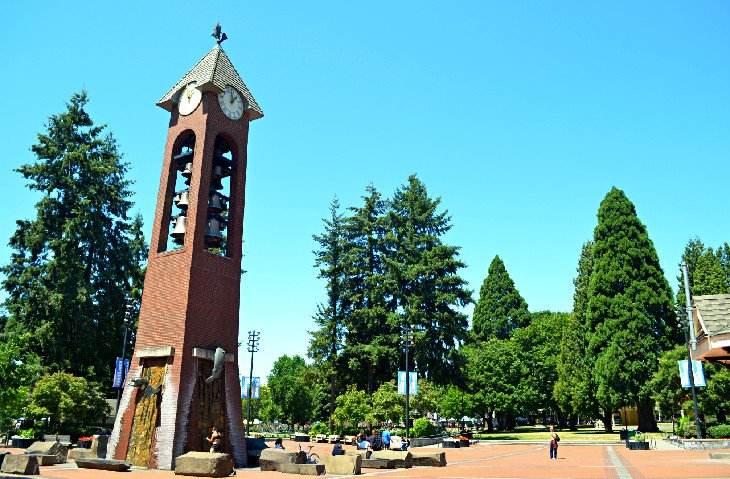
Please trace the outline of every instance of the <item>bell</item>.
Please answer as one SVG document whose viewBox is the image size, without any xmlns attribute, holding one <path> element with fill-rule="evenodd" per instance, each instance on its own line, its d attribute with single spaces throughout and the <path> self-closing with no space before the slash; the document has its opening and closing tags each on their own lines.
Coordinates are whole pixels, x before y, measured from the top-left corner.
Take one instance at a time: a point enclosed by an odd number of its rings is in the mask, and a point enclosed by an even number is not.
<svg viewBox="0 0 730 479">
<path fill-rule="evenodd" d="M 222 166 L 218 165 L 214 165 L 212 170 L 211 177 L 214 179 L 219 179 L 223 178 L 223 170 Z"/>
<path fill-rule="evenodd" d="M 185 189 L 178 192 L 176 194 L 174 201 L 177 207 L 181 209 L 187 209 L 189 202 L 189 189 Z"/>
<path fill-rule="evenodd" d="M 226 200 L 227 202 L 227 197 L 217 192 L 212 192 L 209 197 L 208 211 L 216 213 L 226 209 L 227 209 Z"/>
<path fill-rule="evenodd" d="M 174 156 L 174 160 L 178 162 L 179 163 L 184 163 L 188 161 L 192 161 L 193 151 L 192 149 L 187 149 L 183 148 L 183 151 L 179 154 Z"/>
<path fill-rule="evenodd" d="M 233 165 L 233 161 L 219 154 L 215 154 L 213 161 L 214 169 L 215 171 L 218 167 L 220 169 L 220 173 L 221 177 L 226 177 L 231 176 L 231 173 Z"/>
<path fill-rule="evenodd" d="M 174 242 L 181 245 L 184 241 L 184 237 L 186 232 L 186 216 L 182 215 L 178 215 L 173 217 L 174 225 L 173 231 L 169 234 L 172 236 Z"/>
<path fill-rule="evenodd" d="M 211 244 L 216 245 L 220 244 L 221 240 L 223 236 L 221 231 L 225 226 L 225 222 L 219 215 L 213 215 L 208 218 L 205 234 L 205 242 Z"/>
<path fill-rule="evenodd" d="M 192 169 L 193 165 L 192 162 L 190 162 L 185 164 L 182 172 L 182 176 L 186 178 L 190 178 L 192 175 Z"/>
<path fill-rule="evenodd" d="M 222 186 L 221 178 L 212 178 L 211 181 L 211 189 L 215 190 L 219 190 L 223 189 L 223 184 Z"/>
</svg>

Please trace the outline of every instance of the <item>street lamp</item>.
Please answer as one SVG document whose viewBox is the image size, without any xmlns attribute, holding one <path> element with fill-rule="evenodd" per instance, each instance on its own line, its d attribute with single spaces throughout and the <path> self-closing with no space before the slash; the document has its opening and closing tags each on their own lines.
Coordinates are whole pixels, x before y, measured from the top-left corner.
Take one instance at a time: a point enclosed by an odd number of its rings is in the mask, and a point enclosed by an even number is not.
<svg viewBox="0 0 730 479">
<path fill-rule="evenodd" d="M 252 381 L 252 377 L 254 353 L 259 351 L 260 332 L 253 331 L 249 331 L 248 334 L 247 351 L 251 353 L 250 373 L 248 385 L 248 400 L 247 413 L 246 436 L 250 435 L 249 434 L 251 419 L 251 403 L 253 390 Z"/>
<path fill-rule="evenodd" d="M 692 355 L 691 351 L 696 348 L 696 341 L 693 324 L 693 316 L 687 266 L 686 262 L 683 259 L 679 266 L 683 272 L 686 302 L 686 313 L 687 329 L 685 329 L 685 340 L 687 345 L 688 355 L 688 373 L 692 392 L 694 409 L 696 424 L 696 433 L 698 439 L 702 439 L 701 424 L 698 411 L 696 392 L 692 362 Z"/>
<path fill-rule="evenodd" d="M 407 325 L 401 327 L 401 334 L 405 349 L 405 392 L 406 396 L 405 411 L 405 424 L 406 432 L 405 436 L 410 439 L 409 428 L 409 394 L 410 390 L 409 371 L 409 346 L 412 345 L 413 337 L 412 328 Z"/>
<path fill-rule="evenodd" d="M 122 369 L 121 384 L 117 391 L 116 409 L 115 414 L 118 413 L 120 402 L 121 393 L 124 387 L 126 376 L 126 371 L 125 362 L 127 341 L 129 329 L 134 319 L 135 307 L 133 300 L 128 300 L 125 307 L 125 314 L 124 325 L 125 327 L 122 354 Z"/>
</svg>

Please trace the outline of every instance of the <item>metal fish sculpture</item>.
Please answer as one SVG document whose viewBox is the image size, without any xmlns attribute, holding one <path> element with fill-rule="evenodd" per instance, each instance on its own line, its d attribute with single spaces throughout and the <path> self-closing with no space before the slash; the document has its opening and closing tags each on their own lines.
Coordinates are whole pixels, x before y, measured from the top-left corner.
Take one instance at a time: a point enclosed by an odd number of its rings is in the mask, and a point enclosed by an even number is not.
<svg viewBox="0 0 730 479">
<path fill-rule="evenodd" d="M 226 352 L 223 348 L 217 347 L 214 356 L 214 363 L 213 370 L 211 376 L 204 381 L 209 384 L 220 376 L 224 364 Z"/>
</svg>

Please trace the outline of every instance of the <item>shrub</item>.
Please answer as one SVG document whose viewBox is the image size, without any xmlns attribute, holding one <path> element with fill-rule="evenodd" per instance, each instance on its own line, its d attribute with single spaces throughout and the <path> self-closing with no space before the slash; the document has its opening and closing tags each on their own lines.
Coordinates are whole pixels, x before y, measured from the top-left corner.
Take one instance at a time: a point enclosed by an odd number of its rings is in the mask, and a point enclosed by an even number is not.
<svg viewBox="0 0 730 479">
<path fill-rule="evenodd" d="M 423 437 L 433 435 L 437 433 L 437 429 L 428 419 L 424 418 L 420 418 L 415 420 L 413 427 L 410 432 L 412 437 Z"/>
<path fill-rule="evenodd" d="M 317 422 L 312 425 L 310 431 L 310 435 L 328 434 L 329 433 L 329 429 L 328 425 L 322 422 Z"/>
<path fill-rule="evenodd" d="M 715 439 L 730 438 L 730 424 L 721 424 L 713 426 L 707 428 L 707 436 L 710 438 Z"/>
<path fill-rule="evenodd" d="M 689 417 L 681 417 L 677 429 L 677 435 L 681 437 L 688 438 L 697 437 L 695 421 Z"/>
</svg>

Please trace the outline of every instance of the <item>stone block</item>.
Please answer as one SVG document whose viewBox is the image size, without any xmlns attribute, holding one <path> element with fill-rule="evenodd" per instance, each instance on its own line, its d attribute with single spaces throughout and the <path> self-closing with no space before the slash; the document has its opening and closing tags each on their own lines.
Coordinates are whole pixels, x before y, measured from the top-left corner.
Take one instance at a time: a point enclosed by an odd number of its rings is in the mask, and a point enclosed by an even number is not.
<svg viewBox="0 0 730 479">
<path fill-rule="evenodd" d="M 371 450 L 366 450 L 359 449 L 355 450 L 345 450 L 345 455 L 358 455 L 362 457 L 362 459 L 370 459 L 372 452 Z"/>
<path fill-rule="evenodd" d="M 96 458 L 96 455 L 92 453 L 91 449 L 81 448 L 72 448 L 69 452 L 68 459 L 87 459 Z"/>
<path fill-rule="evenodd" d="M 410 452 L 406 451 L 399 451 L 387 450 L 385 451 L 374 451 L 371 456 L 371 458 L 376 459 L 391 459 L 395 461 L 395 468 L 411 468 L 413 465 L 413 456 Z"/>
<path fill-rule="evenodd" d="M 108 435 L 94 435 L 92 438 L 91 450 L 94 455 L 93 457 L 101 458 L 105 458 L 107 454 L 107 448 L 109 437 Z"/>
<path fill-rule="evenodd" d="M 709 455 L 710 459 L 715 459 L 730 460 L 730 453 L 720 452 L 711 452 Z"/>
<path fill-rule="evenodd" d="M 8 452 L 0 452 L 0 467 L 1 467 L 3 462 L 6 455 L 11 454 Z"/>
<path fill-rule="evenodd" d="M 234 468 L 233 460 L 228 454 L 222 453 L 196 452 L 190 452 L 176 458 L 175 463 L 175 475 L 182 475 L 204 477 L 226 477 L 230 475 Z"/>
<path fill-rule="evenodd" d="M 26 475 L 36 475 L 40 474 L 39 464 L 37 458 L 33 456 L 25 454 L 15 455 L 10 454 L 6 455 L 0 468 L 0 472 L 6 473 Z"/>
<path fill-rule="evenodd" d="M 384 469 L 395 469 L 395 461 L 391 459 L 363 459 L 361 468 Z"/>
<path fill-rule="evenodd" d="M 309 442 L 311 437 L 307 434 L 297 434 L 299 433 L 292 435 L 291 440 L 292 440 L 296 442 Z"/>
<path fill-rule="evenodd" d="M 412 452 L 413 460 L 413 465 L 416 466 L 445 467 L 446 465 L 445 452 Z"/>
<path fill-rule="evenodd" d="M 325 465 L 321 464 L 302 464 L 284 463 L 280 463 L 279 466 L 279 472 L 292 474 L 309 475 L 320 475 L 325 473 Z"/>
<path fill-rule="evenodd" d="M 55 465 L 57 460 L 57 456 L 51 454 L 47 455 L 41 454 L 26 454 L 27 455 L 36 457 L 37 461 L 40 466 L 48 466 Z"/>
<path fill-rule="evenodd" d="M 319 463 L 325 466 L 326 475 L 357 475 L 361 474 L 362 462 L 363 459 L 361 455 L 343 455 L 333 456 L 322 456 Z"/>
<path fill-rule="evenodd" d="M 307 461 L 306 453 L 303 451 L 290 451 L 270 448 L 262 450 L 259 459 L 259 465 L 262 471 L 277 471 L 279 465 L 284 463 L 301 464 L 305 464 Z"/>
<path fill-rule="evenodd" d="M 76 459 L 76 464 L 79 468 L 83 468 L 105 470 L 119 472 L 127 471 L 131 468 L 132 464 L 126 461 L 109 459 L 92 458 L 88 459 Z"/>
<path fill-rule="evenodd" d="M 25 452 L 29 454 L 52 455 L 56 456 L 56 463 L 63 463 L 67 462 L 68 452 L 68 447 L 63 445 L 57 441 L 37 441 L 27 448 Z"/>
</svg>

